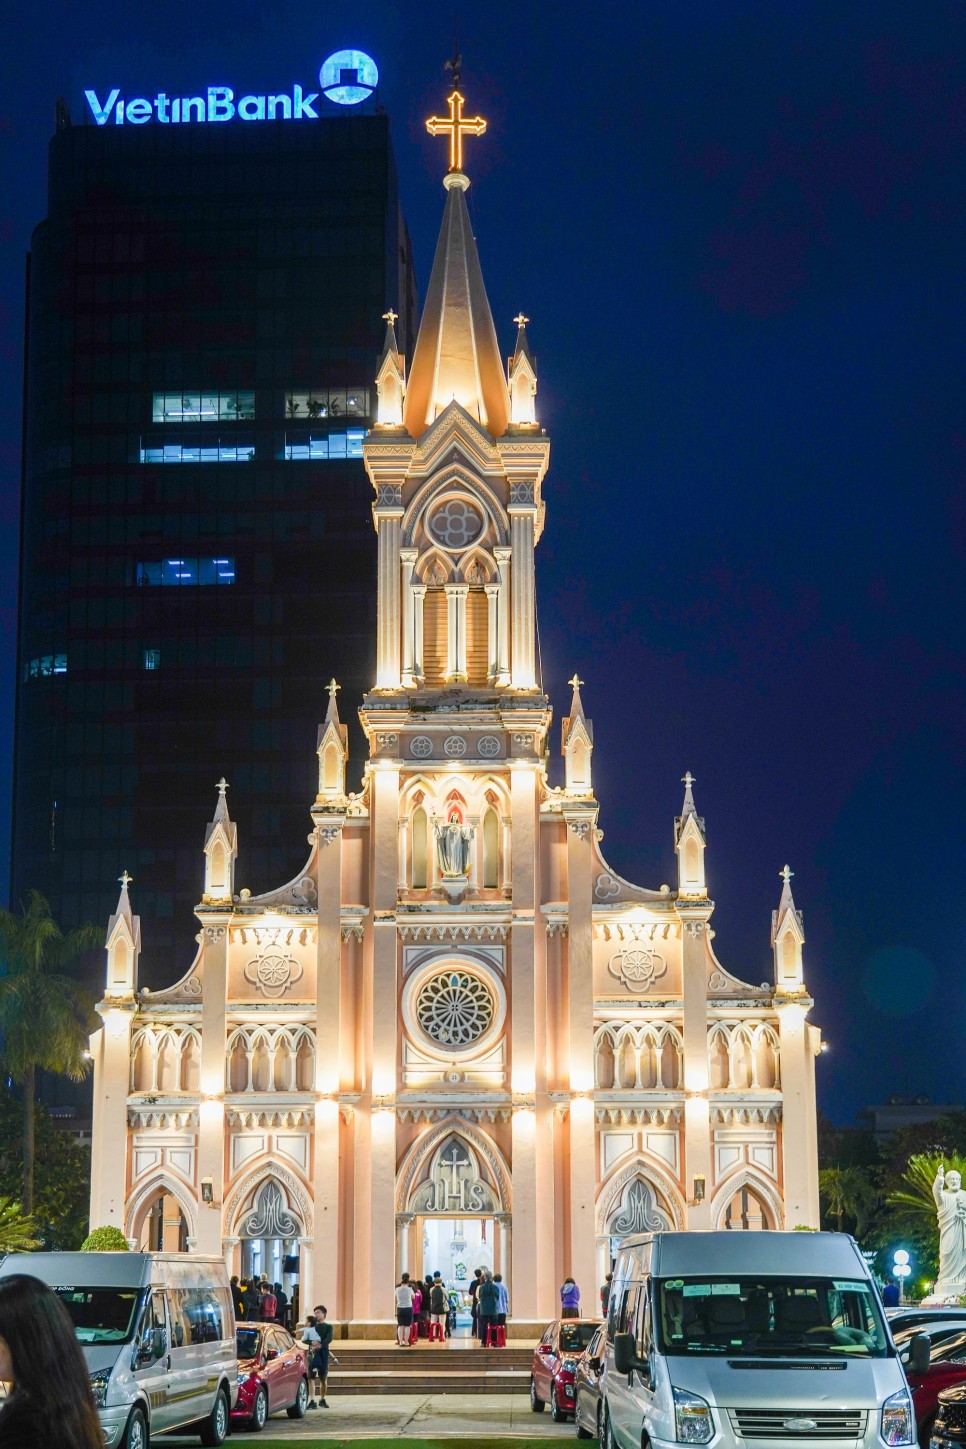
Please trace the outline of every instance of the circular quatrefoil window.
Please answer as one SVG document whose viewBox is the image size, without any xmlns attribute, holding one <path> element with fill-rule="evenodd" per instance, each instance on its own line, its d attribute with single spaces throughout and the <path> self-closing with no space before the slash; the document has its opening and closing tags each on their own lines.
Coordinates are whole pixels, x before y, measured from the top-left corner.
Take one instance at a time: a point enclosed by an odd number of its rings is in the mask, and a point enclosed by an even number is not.
<svg viewBox="0 0 966 1449">
<path fill-rule="evenodd" d="M 480 511 L 464 499 L 454 498 L 437 507 L 430 517 L 428 527 L 433 538 L 448 550 L 459 551 L 469 546 L 482 533 L 483 521 Z"/>
<path fill-rule="evenodd" d="M 420 1025 L 430 1038 L 440 1044 L 458 1047 L 469 1045 L 485 1033 L 493 1019 L 493 999 L 485 983 L 475 976 L 463 971 L 450 970 L 433 977 L 421 989 L 416 1004 L 416 1014 Z"/>
</svg>

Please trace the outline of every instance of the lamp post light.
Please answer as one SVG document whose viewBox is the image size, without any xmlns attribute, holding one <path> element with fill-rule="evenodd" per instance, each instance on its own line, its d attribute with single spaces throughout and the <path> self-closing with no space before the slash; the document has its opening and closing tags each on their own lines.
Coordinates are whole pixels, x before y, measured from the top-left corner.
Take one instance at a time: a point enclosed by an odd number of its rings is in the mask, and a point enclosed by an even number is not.
<svg viewBox="0 0 966 1449">
<path fill-rule="evenodd" d="M 905 1281 L 912 1274 L 912 1268 L 910 1264 L 910 1253 L 904 1249 L 896 1249 L 893 1254 L 893 1276 L 898 1280 L 900 1305 L 903 1302 Z"/>
</svg>

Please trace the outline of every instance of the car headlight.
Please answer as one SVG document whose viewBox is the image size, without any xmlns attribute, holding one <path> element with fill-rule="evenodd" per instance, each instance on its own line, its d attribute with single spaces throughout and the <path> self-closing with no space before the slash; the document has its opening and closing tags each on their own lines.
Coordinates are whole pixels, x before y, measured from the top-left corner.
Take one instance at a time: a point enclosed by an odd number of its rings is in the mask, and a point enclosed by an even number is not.
<svg viewBox="0 0 966 1449">
<path fill-rule="evenodd" d="M 111 1368 L 95 1371 L 90 1374 L 91 1387 L 95 1406 L 99 1408 L 106 1406 L 108 1386 L 112 1372 Z"/>
<path fill-rule="evenodd" d="M 573 1358 L 565 1358 L 561 1364 L 561 1370 L 573 1373 L 576 1371 L 577 1365 L 577 1360 Z"/>
<path fill-rule="evenodd" d="M 881 1436 L 885 1443 L 891 1446 L 912 1445 L 916 1443 L 916 1427 L 911 1398 L 907 1390 L 903 1388 L 888 1398 L 883 1405 L 881 1413 Z"/>
<path fill-rule="evenodd" d="M 240 1385 L 246 1383 L 250 1375 L 246 1372 L 239 1371 L 237 1374 L 237 1383 Z"/>
<path fill-rule="evenodd" d="M 703 1398 L 677 1388 L 672 1389 L 675 1414 L 675 1431 L 677 1442 L 691 1444 L 706 1444 L 713 1438 L 714 1426 L 710 1405 Z"/>
</svg>

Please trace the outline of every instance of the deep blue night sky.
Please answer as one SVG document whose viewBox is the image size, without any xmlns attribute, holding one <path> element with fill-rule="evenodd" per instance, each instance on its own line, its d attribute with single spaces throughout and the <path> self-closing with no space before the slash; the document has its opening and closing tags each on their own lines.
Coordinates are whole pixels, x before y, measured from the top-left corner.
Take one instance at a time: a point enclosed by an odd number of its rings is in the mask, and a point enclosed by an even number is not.
<svg viewBox="0 0 966 1449">
<path fill-rule="evenodd" d="M 819 1064 L 821 1105 L 840 1121 L 897 1090 L 964 1102 L 963 1048 L 964 623 L 964 160 L 966 9 L 962 3 L 825 0 L 620 5 L 460 0 L 467 109 L 490 118 L 487 137 L 467 144 L 470 202 L 490 298 L 505 351 L 522 306 L 540 369 L 539 415 L 554 444 L 538 570 L 544 674 L 560 718 L 570 699 L 564 682 L 577 668 L 596 733 L 595 776 L 609 864 L 649 887 L 675 879 L 671 829 L 688 767 L 709 829 L 708 872 L 722 963 L 755 983 L 771 974 L 768 931 L 786 859 L 806 924 L 806 974 L 832 1051 Z M 83 0 L 69 7 L 21 7 L 2 78 L 2 392 L 0 406 L 0 874 L 5 881 L 15 635 L 24 251 L 45 207 L 45 152 L 60 92 L 80 120 L 84 87 L 150 96 L 228 83 L 237 93 L 312 86 L 323 58 L 345 44 L 367 49 L 381 65 L 380 100 L 392 117 L 403 200 L 424 288 L 442 209 L 443 144 L 425 135 L 422 118 L 443 105 L 453 3 L 324 7 L 299 1 L 141 7 Z"/>
</svg>

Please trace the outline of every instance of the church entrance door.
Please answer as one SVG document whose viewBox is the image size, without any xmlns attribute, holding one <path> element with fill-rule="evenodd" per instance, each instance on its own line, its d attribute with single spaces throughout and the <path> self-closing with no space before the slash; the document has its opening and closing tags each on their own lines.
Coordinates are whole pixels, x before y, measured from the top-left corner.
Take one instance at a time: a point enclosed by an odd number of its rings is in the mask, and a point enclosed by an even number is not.
<svg viewBox="0 0 966 1449">
<path fill-rule="evenodd" d="M 441 1274 L 451 1302 L 453 1293 L 457 1294 L 456 1317 L 456 1338 L 469 1339 L 472 1330 L 470 1286 L 475 1280 L 476 1268 L 487 1268 L 494 1272 L 500 1271 L 496 1249 L 496 1223 L 494 1217 L 472 1216 L 459 1218 L 434 1215 L 417 1218 L 417 1272 L 422 1283 L 437 1272 Z"/>
</svg>

